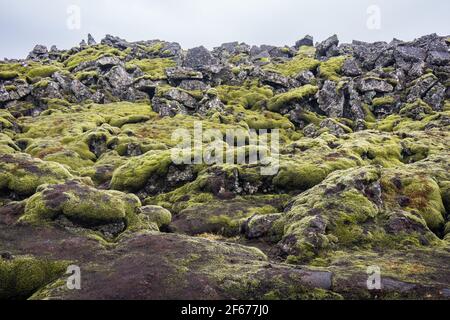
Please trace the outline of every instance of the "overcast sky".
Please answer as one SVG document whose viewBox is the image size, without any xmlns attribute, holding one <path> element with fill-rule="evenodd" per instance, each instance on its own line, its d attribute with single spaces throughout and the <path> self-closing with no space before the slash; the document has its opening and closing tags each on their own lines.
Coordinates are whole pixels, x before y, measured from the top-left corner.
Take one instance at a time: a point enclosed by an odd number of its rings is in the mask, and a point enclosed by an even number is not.
<svg viewBox="0 0 450 320">
<path fill-rule="evenodd" d="M 311 34 L 317 42 L 335 33 L 342 42 L 349 42 L 354 39 L 368 41 L 390 41 L 393 37 L 407 41 L 433 32 L 443 35 L 450 35 L 450 0 L 307 0 L 116 0 L 0 0 L 0 58 L 24 58 L 35 44 L 55 45 L 59 48 L 69 48 L 76 45 L 91 32 L 98 42 L 106 34 L 113 34 L 131 41 L 158 39 L 178 42 L 185 48 L 201 45 L 211 48 L 225 42 L 238 41 L 254 44 L 292 45 L 306 34 Z M 81 23 L 77 26 L 78 8 Z"/>
</svg>

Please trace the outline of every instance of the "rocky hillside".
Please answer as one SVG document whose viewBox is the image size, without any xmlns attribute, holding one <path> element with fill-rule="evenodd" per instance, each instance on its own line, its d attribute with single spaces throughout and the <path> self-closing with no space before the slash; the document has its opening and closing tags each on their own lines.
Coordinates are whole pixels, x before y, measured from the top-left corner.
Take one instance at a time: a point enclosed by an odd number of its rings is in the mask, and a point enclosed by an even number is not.
<svg viewBox="0 0 450 320">
<path fill-rule="evenodd" d="M 108 35 L 98 45 L 92 37 L 68 51 L 37 45 L 25 60 L 5 60 L 0 63 L 0 299 L 291 299 L 450 298 L 450 60 L 450 38 L 432 34 L 407 43 L 402 41 L 341 44 L 335 35 L 315 45 L 309 35 L 291 46 L 250 46 L 244 43 L 227 43 L 210 51 L 203 47 L 183 50 L 179 44 L 156 40 L 132 42 Z M 261 175 L 262 164 L 175 164 L 170 155 L 177 142 L 170 138 L 177 128 L 192 130 L 196 121 L 201 121 L 204 129 L 239 130 L 268 129 L 267 138 L 280 129 L 279 170 L 273 175 Z M 82 290 L 69 290 L 66 285 L 66 267 L 75 264 L 81 268 Z M 367 290 L 368 266 L 377 266 L 381 272 L 382 287 L 378 290 Z M 224 141 L 222 149 L 232 148 Z"/>
</svg>

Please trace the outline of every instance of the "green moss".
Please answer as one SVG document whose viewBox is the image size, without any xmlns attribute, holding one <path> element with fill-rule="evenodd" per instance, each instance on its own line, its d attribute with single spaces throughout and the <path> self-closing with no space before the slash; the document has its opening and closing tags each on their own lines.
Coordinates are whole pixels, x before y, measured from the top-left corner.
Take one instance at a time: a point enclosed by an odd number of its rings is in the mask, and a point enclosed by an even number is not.
<svg viewBox="0 0 450 320">
<path fill-rule="evenodd" d="M 13 71 L 0 71 L 0 80 L 11 80 L 17 77 L 18 77 L 19 74 L 17 72 Z"/>
<path fill-rule="evenodd" d="M 15 91 L 17 90 L 17 86 L 13 85 L 8 85 L 4 87 L 6 91 Z"/>
<path fill-rule="evenodd" d="M 26 76 L 30 78 L 31 79 L 38 79 L 48 77 L 52 75 L 54 73 L 60 70 L 57 66 L 47 65 L 49 66 L 43 66 L 33 67 L 27 71 Z"/>
<path fill-rule="evenodd" d="M 118 190 L 134 192 L 132 191 L 137 191 L 143 188 L 149 179 L 154 179 L 159 176 L 163 176 L 167 171 L 169 166 L 172 162 L 170 151 L 151 151 L 141 156 L 132 158 L 129 160 L 115 171 L 111 181 L 111 188 Z"/>
<path fill-rule="evenodd" d="M 165 226 L 169 225 L 172 219 L 172 216 L 170 212 L 162 207 L 158 206 L 148 205 L 149 206 L 142 207 L 140 208 L 140 212 L 145 215 L 151 220 L 149 221 L 155 222 L 159 228 L 163 226 Z"/>
<path fill-rule="evenodd" d="M 233 236 L 238 234 L 242 221 L 238 219 L 234 219 L 231 217 L 227 215 L 223 214 L 224 215 L 213 216 L 208 219 L 208 223 L 215 225 L 213 228 L 219 230 L 216 232 L 224 236 Z"/>
<path fill-rule="evenodd" d="M 242 86 L 232 86 L 224 85 L 216 87 L 217 92 L 220 100 L 224 103 L 230 105 L 238 105 L 242 106 L 247 109 L 251 109 L 257 107 L 261 107 L 265 101 L 273 97 L 273 93 L 271 88 L 267 86 L 260 86 L 253 82 L 248 82 Z"/>
<path fill-rule="evenodd" d="M 164 42 L 160 41 L 154 41 L 156 42 L 152 44 L 147 46 L 145 45 L 138 45 L 138 47 L 148 53 L 153 54 L 159 54 L 164 47 Z"/>
<path fill-rule="evenodd" d="M 372 100 L 372 104 L 374 107 L 391 105 L 395 103 L 395 101 L 394 97 L 390 96 L 382 96 L 384 97 L 379 97 L 375 98 Z"/>
<path fill-rule="evenodd" d="M 40 288 L 55 280 L 62 275 L 63 275 L 68 265 L 68 262 L 58 261 L 54 261 L 37 259 L 30 256 L 18 256 L 11 260 L 2 260 L 0 257 L 0 299 L 12 300 L 23 299 L 27 298 Z"/>
<path fill-rule="evenodd" d="M 400 115 L 405 115 L 403 116 L 411 117 L 415 119 L 419 118 L 420 119 L 424 118 L 426 114 L 432 114 L 433 112 L 432 108 L 426 103 L 423 100 L 419 99 L 415 101 L 416 102 L 406 104 L 402 107 L 400 111 Z"/>
<path fill-rule="evenodd" d="M 45 88 L 49 85 L 49 81 L 47 80 L 41 80 L 34 85 L 37 88 Z"/>
<path fill-rule="evenodd" d="M 394 72 L 395 70 L 395 68 L 393 67 L 385 67 L 381 69 L 383 70 L 382 71 L 386 73 Z"/>
<path fill-rule="evenodd" d="M 110 120 L 110 123 L 112 126 L 121 127 L 126 124 L 144 122 L 150 120 L 150 116 L 146 115 L 129 115 L 131 116 L 122 117 Z"/>
<path fill-rule="evenodd" d="M 83 71 L 75 74 L 76 79 L 80 81 L 87 80 L 85 79 L 92 78 L 98 78 L 98 72 L 96 71 Z"/>
<path fill-rule="evenodd" d="M 327 176 L 328 172 L 325 168 L 320 168 L 313 164 L 303 163 L 298 163 L 292 162 L 288 164 L 283 163 L 277 176 L 273 179 L 272 183 L 276 186 L 280 188 L 286 188 L 289 190 L 306 190 L 321 182 Z"/>
<path fill-rule="evenodd" d="M 38 186 L 47 183 L 55 183 L 63 181 L 72 177 L 68 170 L 59 164 L 51 162 L 45 162 L 41 160 L 32 158 L 28 155 L 20 153 L 16 153 L 14 154 L 8 154 L 0 155 L 0 190 L 9 190 L 23 196 L 27 196 L 33 194 Z"/>
<path fill-rule="evenodd" d="M 292 102 L 300 102 L 305 99 L 317 93 L 319 87 L 311 85 L 306 85 L 301 87 L 293 89 L 287 92 L 276 95 L 268 101 L 268 106 L 269 110 L 274 111 L 279 111 L 281 107 L 282 107 Z"/>
<path fill-rule="evenodd" d="M 364 112 L 365 118 L 363 119 L 367 122 L 375 122 L 376 120 L 376 118 L 373 113 L 371 109 L 367 104 L 363 103 L 362 106 L 362 108 Z"/>
<path fill-rule="evenodd" d="M 444 218 L 445 210 L 441 196 L 440 188 L 434 180 L 425 176 L 412 176 L 401 177 L 401 183 L 402 185 L 400 191 L 397 187 L 392 186 L 392 182 L 384 180 L 386 190 L 391 190 L 392 193 L 388 193 L 386 197 L 394 197 L 401 194 L 409 198 L 406 210 L 418 212 L 423 218 L 428 226 L 431 230 L 438 231 L 442 229 L 444 225 Z"/>
<path fill-rule="evenodd" d="M 339 72 L 340 73 L 344 63 L 347 58 L 346 56 L 339 56 L 337 57 L 333 57 L 328 59 L 328 60 L 321 63 L 319 69 L 320 75 L 329 80 L 337 82 L 341 79 L 340 78 Z"/>
<path fill-rule="evenodd" d="M 131 69 L 137 67 L 141 69 L 149 79 L 154 80 L 162 80 L 167 78 L 165 72 L 166 68 L 173 67 L 177 65 L 172 59 L 166 58 L 155 58 L 153 59 L 145 59 L 139 60 L 135 59 L 127 62 L 126 67 L 127 69 Z"/>
<path fill-rule="evenodd" d="M 267 65 L 263 67 L 263 70 L 276 72 L 285 76 L 290 77 L 295 77 L 300 73 L 304 71 L 308 71 L 316 69 L 320 65 L 319 61 L 309 56 L 308 52 L 306 52 L 301 48 L 298 54 L 292 59 L 282 63 L 272 63 Z"/>
<path fill-rule="evenodd" d="M 94 61 L 102 57 L 107 56 L 116 56 L 122 58 L 126 56 L 127 52 L 126 50 L 124 51 L 104 45 L 97 45 L 86 48 L 77 53 L 63 58 L 66 58 L 64 62 L 64 66 L 70 71 L 76 68 L 80 64 L 85 62 Z"/>
<path fill-rule="evenodd" d="M 29 198 L 26 205 L 24 214 L 19 220 L 23 222 L 34 223 L 40 223 L 44 221 L 51 221 L 61 214 L 70 220 L 83 225 L 91 226 L 126 221 L 126 226 L 131 226 L 138 221 L 137 210 L 141 205 L 140 201 L 136 196 L 115 191 L 109 191 L 99 190 L 74 180 L 65 184 L 53 185 L 46 185 L 40 188 L 39 192 Z"/>
</svg>

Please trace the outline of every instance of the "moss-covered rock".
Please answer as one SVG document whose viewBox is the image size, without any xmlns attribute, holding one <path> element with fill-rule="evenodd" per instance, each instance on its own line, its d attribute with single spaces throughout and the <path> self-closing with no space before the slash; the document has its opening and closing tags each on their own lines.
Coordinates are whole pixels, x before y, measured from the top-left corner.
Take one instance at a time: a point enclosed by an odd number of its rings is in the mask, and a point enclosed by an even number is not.
<svg viewBox="0 0 450 320">
<path fill-rule="evenodd" d="M 24 222 L 37 224 L 57 219 L 61 215 L 78 225 L 89 227 L 95 227 L 100 225 L 113 224 L 123 224 L 121 232 L 127 227 L 132 227 L 139 222 L 138 209 L 141 205 L 140 201 L 136 196 L 116 191 L 111 191 L 99 190 L 75 180 L 71 180 L 64 184 L 48 185 L 41 186 L 36 194 L 27 200 L 24 214 L 19 221 Z"/>
<path fill-rule="evenodd" d="M 274 111 L 279 111 L 281 107 L 288 105 L 289 103 L 296 102 L 298 103 L 316 94 L 318 90 L 318 87 L 311 85 L 306 85 L 275 96 L 269 100 L 268 105 L 269 110 Z"/>
<path fill-rule="evenodd" d="M 320 75 L 329 80 L 337 82 L 341 79 L 339 74 L 341 71 L 344 63 L 347 58 L 346 56 L 339 56 L 337 57 L 333 57 L 321 63 L 319 69 Z"/>
<path fill-rule="evenodd" d="M 38 259 L 31 256 L 19 256 L 8 259 L 0 258 L 0 299 L 12 300 L 25 299 L 29 297 L 40 288 L 55 280 L 63 274 L 64 274 L 69 263 L 61 261 L 53 261 L 42 259 Z"/>
<path fill-rule="evenodd" d="M 137 67 L 141 69 L 145 74 L 145 76 L 152 80 L 162 80 L 167 78 L 165 71 L 168 68 L 176 66 L 176 63 L 172 59 L 166 58 L 156 58 L 152 59 L 132 60 L 126 63 L 126 69 L 132 69 Z"/>
<path fill-rule="evenodd" d="M 299 257 L 301 261 L 308 261 L 325 251 L 341 248 L 395 248 L 400 249 L 404 246 L 439 245 L 440 241 L 436 234 L 430 230 L 436 231 L 442 226 L 443 218 L 443 208 L 438 186 L 430 180 L 426 182 L 418 176 L 399 171 L 374 167 L 365 167 L 339 172 L 332 174 L 320 184 L 296 197 L 287 213 L 277 221 L 277 229 L 283 224 L 282 232 L 283 238 L 278 245 L 281 251 L 288 255 L 293 255 Z M 398 179 L 391 183 L 404 186 L 406 196 L 402 197 L 400 193 L 391 192 L 393 187 L 387 186 L 385 180 L 392 181 L 392 173 Z M 421 185 L 418 191 L 413 187 Z"/>
<path fill-rule="evenodd" d="M 55 183 L 62 182 L 73 177 L 65 167 L 57 163 L 44 161 L 33 158 L 27 154 L 19 153 L 12 154 L 0 154 L 0 189 L 3 192 L 12 192 L 16 194 L 20 197 L 29 196 L 33 194 L 40 185 L 48 183 Z"/>
<path fill-rule="evenodd" d="M 137 191 L 145 187 L 148 180 L 152 179 L 156 179 L 159 177 L 164 177 L 167 172 L 171 163 L 172 165 L 171 151 L 151 151 L 141 156 L 132 158 L 114 172 L 111 182 L 111 188 L 124 191 Z"/>
<path fill-rule="evenodd" d="M 163 226 L 168 226 L 172 220 L 172 216 L 169 210 L 162 208 L 164 207 L 157 206 L 147 205 L 149 206 L 144 206 L 139 209 L 141 213 L 149 217 L 150 221 L 152 221 L 156 223 L 159 228 Z"/>
</svg>

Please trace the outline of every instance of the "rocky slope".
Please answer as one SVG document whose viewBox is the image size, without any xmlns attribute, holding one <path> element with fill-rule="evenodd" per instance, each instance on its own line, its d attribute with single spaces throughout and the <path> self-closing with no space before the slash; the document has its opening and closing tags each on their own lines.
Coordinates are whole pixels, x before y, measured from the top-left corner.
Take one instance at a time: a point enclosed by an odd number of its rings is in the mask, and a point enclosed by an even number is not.
<svg viewBox="0 0 450 320">
<path fill-rule="evenodd" d="M 430 35 L 411 41 L 340 44 L 336 35 L 316 45 L 308 35 L 291 47 L 252 46 L 242 43 L 227 43 L 210 51 L 202 47 L 183 50 L 179 44 L 156 40 L 131 43 L 108 35 L 98 45 L 91 36 L 77 47 L 65 51 L 37 45 L 25 60 L 0 61 L 0 299 L 172 299 L 255 299 L 450 298 L 450 148 L 450 38 Z M 273 175 L 261 175 L 262 164 L 174 164 L 170 152 L 178 143 L 170 138 L 175 128 L 193 129 L 195 121 L 202 121 L 204 129 L 240 129 L 247 133 L 252 129 L 280 129 L 280 169 Z M 82 290 L 69 290 L 66 286 L 66 267 L 72 263 L 82 268 Z M 377 266 L 381 269 L 382 289 L 367 290 L 367 266 Z"/>
</svg>

